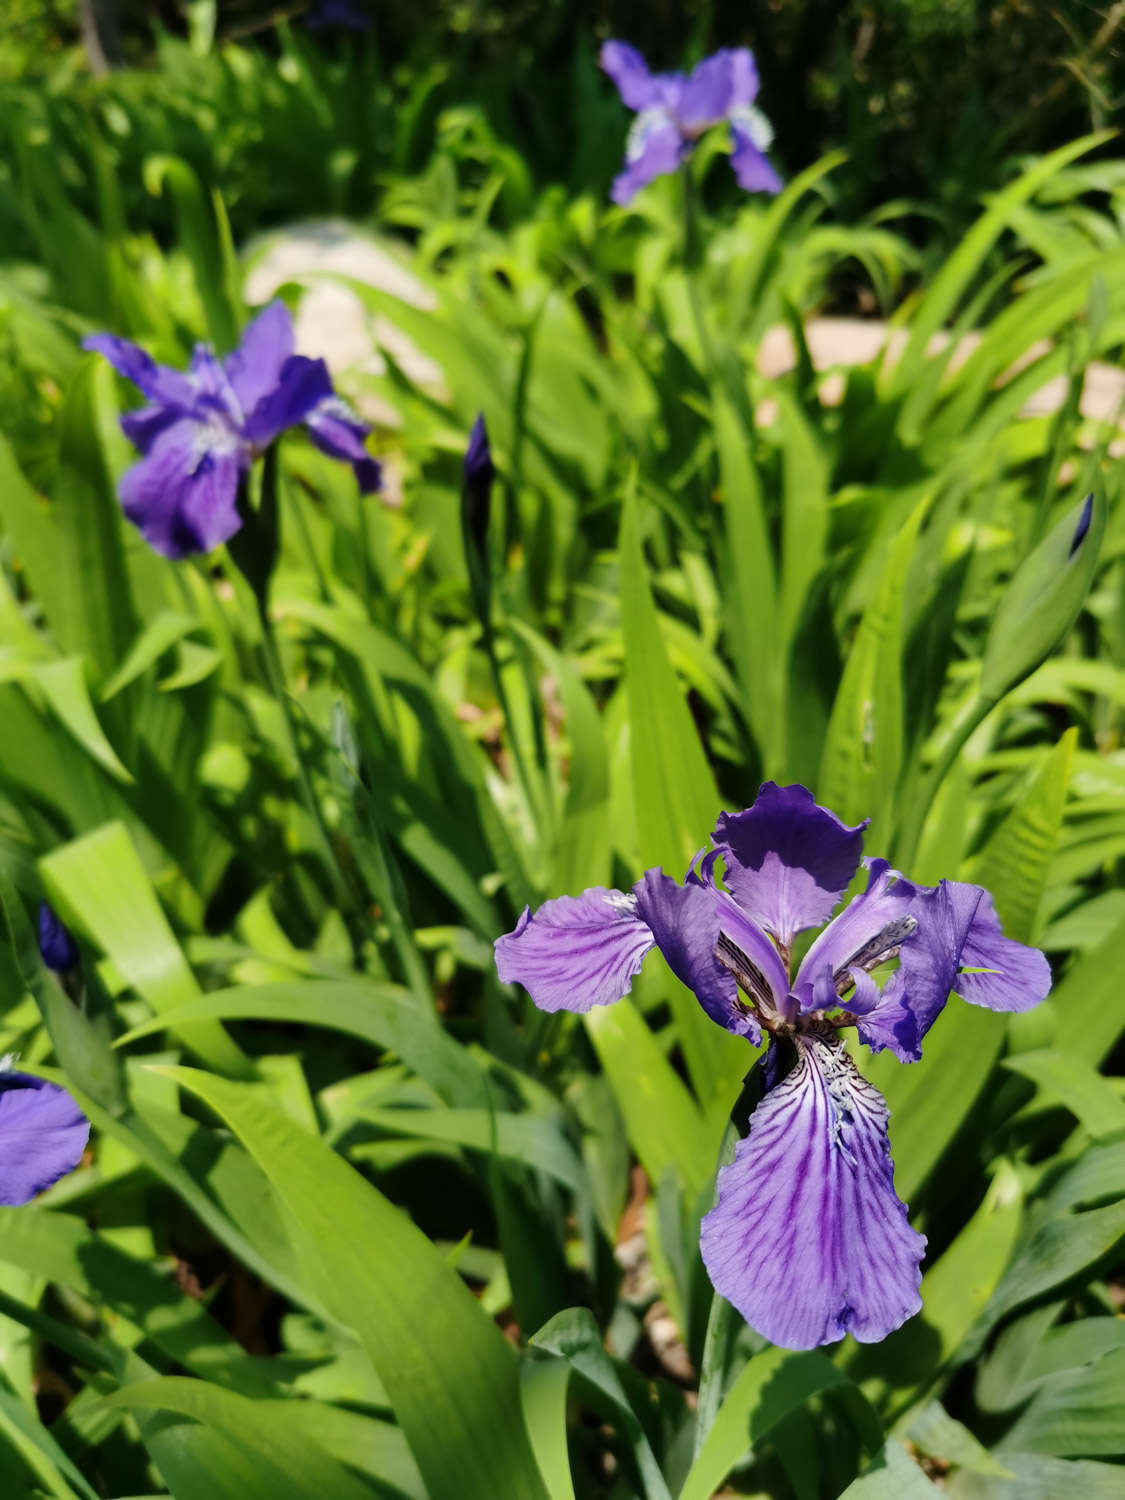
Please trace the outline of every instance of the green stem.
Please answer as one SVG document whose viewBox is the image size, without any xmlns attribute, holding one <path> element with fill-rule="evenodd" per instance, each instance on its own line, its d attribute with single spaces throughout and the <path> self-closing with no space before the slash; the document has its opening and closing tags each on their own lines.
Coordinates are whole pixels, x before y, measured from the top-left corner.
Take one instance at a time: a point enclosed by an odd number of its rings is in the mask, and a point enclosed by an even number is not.
<svg viewBox="0 0 1125 1500">
<path fill-rule="evenodd" d="M 700 1372 L 694 1441 L 693 1460 L 697 1458 L 718 1415 L 724 1391 L 731 1338 L 734 1327 L 734 1311 L 729 1302 L 716 1291 L 713 1295 L 705 1337 Z M 720 1147 L 716 1172 L 733 1159 L 740 1137 L 737 1126 L 729 1119 Z"/>
<path fill-rule="evenodd" d="M 35 1308 L 30 1307 L 0 1290 L 0 1313 L 27 1328 L 67 1354 L 85 1368 L 104 1371 L 116 1378 L 120 1376 L 119 1362 L 110 1351 L 93 1339 Z"/>
<path fill-rule="evenodd" d="M 698 283 L 698 272 L 702 262 L 702 247 L 699 222 L 699 209 L 696 185 L 691 173 L 690 163 L 685 161 L 680 168 L 683 210 L 683 229 L 682 258 L 691 313 L 701 348 L 705 373 L 709 384 L 715 385 L 719 370 L 718 362 L 707 325 Z"/>
<path fill-rule="evenodd" d="M 320 853 L 342 913 L 350 912 L 354 907 L 354 897 L 337 855 L 301 750 L 299 737 L 274 631 L 264 600 L 259 597 L 258 610 L 267 680 L 272 694 L 281 709 L 289 749 L 296 767 L 300 796 L 316 830 Z"/>
</svg>

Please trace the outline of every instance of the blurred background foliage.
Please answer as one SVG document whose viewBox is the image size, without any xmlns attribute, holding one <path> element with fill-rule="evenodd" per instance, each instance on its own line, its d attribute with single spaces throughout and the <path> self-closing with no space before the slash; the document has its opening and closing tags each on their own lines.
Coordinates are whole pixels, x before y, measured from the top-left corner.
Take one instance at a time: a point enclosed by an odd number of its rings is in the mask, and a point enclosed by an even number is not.
<svg viewBox="0 0 1125 1500">
<path fill-rule="evenodd" d="M 1111 126 L 1123 79 L 1119 6 L 699 6 L 639 6 L 381 4 L 368 31 L 311 30 L 301 7 L 117 5 L 122 67 L 91 71 L 79 8 L 10 1 L 0 22 L 0 866 L 13 942 L 1 948 L 0 1047 L 66 1077 L 96 1121 L 92 1159 L 30 1211 L 0 1210 L 0 1493 L 24 1496 L 363 1497 L 704 1500 L 722 1485 L 773 1500 L 949 1494 L 969 1500 L 1115 1500 L 1121 1493 L 1125 1145 L 1120 958 L 1125 932 L 1125 539 L 1116 372 L 1125 338 L 1125 168 Z M 763 776 L 802 780 L 922 880 L 955 874 L 990 885 L 1009 932 L 1048 951 L 1058 985 L 1043 1008 L 1010 1021 L 952 1002 L 915 1067 L 864 1063 L 890 1100 L 898 1187 L 930 1239 L 922 1315 L 881 1347 L 785 1355 L 743 1329 L 730 1350 L 723 1417 L 704 1435 L 695 1423 L 709 1296 L 696 1245 L 722 1131 L 749 1061 L 667 975 L 645 973 L 630 1001 L 586 1019 L 542 1016 L 495 979 L 490 944 L 530 901 L 685 863 L 722 807 L 747 805 Z M 330 252 L 345 319 L 371 346 L 334 368 L 340 388 L 373 418 L 389 494 L 358 505 L 351 476 L 294 436 L 280 454 L 281 552 L 263 619 L 226 552 L 177 566 L 154 557 L 120 516 L 115 484 L 131 457 L 115 419 L 132 395 L 78 348 L 83 333 L 107 327 L 182 365 L 197 338 L 230 348 L 253 305 L 279 293 L 301 314 L 323 287 Z M 626 215 L 606 203 L 627 120 L 595 57 L 613 32 L 669 67 L 725 42 L 754 45 L 788 188 L 773 202 L 737 195 L 713 141 L 695 153 L 705 254 L 685 268 L 679 183 L 660 181 Z M 486 414 L 500 471 L 487 543 L 492 598 L 471 590 L 460 536 L 460 458 L 476 412 Z M 68 1009 L 21 939 L 20 914 L 47 893 L 83 944 L 85 1007 Z M 816 345 L 819 314 L 860 311 L 879 337 L 846 360 Z M 1089 491 L 1095 521 L 1072 568 L 1068 548 Z"/>
</svg>

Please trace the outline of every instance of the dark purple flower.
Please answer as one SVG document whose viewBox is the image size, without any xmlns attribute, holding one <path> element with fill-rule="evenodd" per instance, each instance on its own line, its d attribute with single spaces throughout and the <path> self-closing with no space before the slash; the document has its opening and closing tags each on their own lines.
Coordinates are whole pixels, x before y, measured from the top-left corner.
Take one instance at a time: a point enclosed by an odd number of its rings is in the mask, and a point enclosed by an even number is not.
<svg viewBox="0 0 1125 1500">
<path fill-rule="evenodd" d="M 118 372 L 138 386 L 150 404 L 121 416 L 121 427 L 143 456 L 121 479 L 120 494 L 125 513 L 155 550 L 172 559 L 210 550 L 231 537 L 243 522 L 236 505 L 240 478 L 257 455 L 285 430 L 304 421 L 318 448 L 351 464 L 363 494 L 378 489 L 381 471 L 362 443 L 369 429 L 334 392 L 325 362 L 293 354 L 293 325 L 285 305 L 275 301 L 246 328 L 240 345 L 220 362 L 207 345 L 197 345 L 187 373 L 160 366 L 135 344 L 105 333 L 86 338 L 82 347 L 102 353 Z"/>
<path fill-rule="evenodd" d="M 628 138 L 625 170 L 614 181 L 611 197 L 624 207 L 639 189 L 658 176 L 675 171 L 706 130 L 725 121 L 730 124 L 732 140 L 731 164 L 740 186 L 749 191 L 780 192 L 781 182 L 765 155 L 772 141 L 772 128 L 753 102 L 760 86 L 753 54 L 746 48 L 722 50 L 700 63 L 688 77 L 678 73 L 652 75 L 640 54 L 626 42 L 607 41 L 600 51 L 600 65 L 616 84 L 625 104 L 637 114 Z"/>
<path fill-rule="evenodd" d="M 464 523 L 468 535 L 478 548 L 483 548 L 489 525 L 491 493 L 495 472 L 488 434 L 483 415 L 479 413 L 473 425 L 463 462 L 463 488 L 462 503 Z"/>
<path fill-rule="evenodd" d="M 38 916 L 38 942 L 41 956 L 45 965 L 54 972 L 64 974 L 76 968 L 79 962 L 79 952 L 72 934 L 47 902 L 40 902 Z"/>
<path fill-rule="evenodd" d="M 341 28 L 361 31 L 369 29 L 372 21 L 361 5 L 357 5 L 353 0 L 317 0 L 304 15 L 305 25 L 313 29 L 330 28 Z"/>
<path fill-rule="evenodd" d="M 718 817 L 710 851 L 697 858 L 682 885 L 652 869 L 628 893 L 597 888 L 547 902 L 494 945 L 499 977 L 524 984 L 540 1009 L 585 1011 L 620 998 L 654 946 L 715 1022 L 755 1043 L 769 1034 L 762 1074 L 765 1092 L 733 1162 L 719 1170 L 717 1204 L 702 1222 L 701 1251 L 714 1287 L 763 1335 L 784 1348 L 811 1348 L 851 1334 L 862 1343 L 879 1341 L 920 1309 L 920 1265 L 925 1243 L 894 1191 L 885 1101 L 857 1070 L 839 1032 L 850 1025 L 873 1052 L 889 1047 L 903 1063 L 918 1059 L 923 1039 L 954 989 L 968 1002 L 999 1011 L 1026 1011 L 1046 996 L 1051 976 L 1042 953 L 1004 936 L 988 892 L 977 886 L 943 880 L 933 888 L 913 884 L 882 860 L 870 860 L 867 889 L 828 921 L 860 865 L 864 823 L 850 828 L 802 787 L 766 783 L 750 810 Z M 794 974 L 789 971 L 793 937 L 827 921 Z"/>
<path fill-rule="evenodd" d="M 0 1204 L 7 1206 L 23 1205 L 76 1167 L 80 1161 L 88 1139 L 89 1124 L 68 1093 L 60 1087 L 39 1078 L 9 1070 L 9 1059 L 0 1060 Z"/>
</svg>

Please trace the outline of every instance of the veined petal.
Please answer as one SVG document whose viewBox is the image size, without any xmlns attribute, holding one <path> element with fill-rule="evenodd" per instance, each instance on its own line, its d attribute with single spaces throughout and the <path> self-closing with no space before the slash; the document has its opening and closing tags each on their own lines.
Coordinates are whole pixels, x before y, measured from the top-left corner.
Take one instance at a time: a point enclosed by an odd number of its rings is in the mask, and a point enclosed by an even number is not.
<svg viewBox="0 0 1125 1500">
<path fill-rule="evenodd" d="M 1004 936 L 990 894 L 981 888 L 949 882 L 952 891 L 976 891 L 980 897 L 960 955 L 961 971 L 976 969 L 989 971 L 978 973 L 961 972 L 954 982 L 955 991 L 970 1003 L 997 1011 L 1021 1012 L 1030 1009 L 1046 997 L 1051 987 L 1050 969 L 1043 952 Z"/>
<path fill-rule="evenodd" d="M 274 390 L 280 381 L 282 369 L 294 350 L 294 334 L 292 320 L 287 307 L 281 301 L 274 301 L 261 311 L 246 328 L 238 347 L 223 360 L 225 371 L 243 412 L 250 415 L 260 401 Z"/>
<path fill-rule="evenodd" d="M 566 896 L 547 901 L 534 914 L 526 907 L 514 931 L 497 939 L 494 946 L 497 971 L 501 981 L 522 983 L 537 1006 L 546 1011 L 568 1010 L 584 1012 L 596 1006 L 615 1002 L 630 991 L 632 977 L 639 972 L 645 956 L 655 943 L 647 924 L 638 917 L 636 899 L 625 893 L 595 886 L 576 897 Z"/>
<path fill-rule="evenodd" d="M 230 537 L 241 525 L 236 506 L 239 471 L 248 459 L 237 444 L 213 433 L 205 424 L 181 418 L 157 437 L 145 457 L 125 473 L 120 482 L 119 492 L 125 514 L 140 530 L 153 549 L 165 556 L 176 560 L 194 552 L 208 551 Z"/>
<path fill-rule="evenodd" d="M 659 103 L 660 91 L 658 80 L 654 78 L 640 53 L 632 46 L 621 41 L 611 40 L 603 44 L 599 56 L 599 64 L 617 86 L 620 96 L 627 107 L 635 111 L 640 111 Z"/>
<path fill-rule="evenodd" d="M 754 130 L 751 125 L 738 119 L 731 119 L 731 128 L 733 147 L 730 158 L 732 170 L 740 187 L 749 192 L 763 192 L 775 194 L 781 191 L 782 181 L 764 153 L 765 148 L 760 145 L 760 132 Z"/>
<path fill-rule="evenodd" d="M 233 434 L 240 429 L 244 419 L 244 413 L 223 366 L 216 357 L 210 345 L 201 342 L 194 347 L 190 368 L 190 378 L 195 389 L 194 410 L 203 420 L 213 413 L 217 419 L 229 425 Z"/>
<path fill-rule="evenodd" d="M 285 360 L 278 381 L 247 416 L 243 430 L 246 440 L 258 448 L 265 447 L 282 432 L 306 420 L 315 408 L 334 394 L 329 372 L 323 360 L 294 355 Z"/>
<path fill-rule="evenodd" d="M 849 828 L 833 812 L 816 804 L 810 792 L 801 785 L 782 787 L 766 781 L 751 808 L 736 814 L 721 813 L 712 838 L 725 859 L 725 883 L 739 904 L 757 922 L 788 948 L 796 932 L 825 922 L 858 868 L 867 820 Z"/>
<path fill-rule="evenodd" d="M 146 454 L 158 436 L 183 415 L 176 408 L 157 405 L 151 405 L 120 414 L 119 423 L 125 435 L 142 454 Z"/>
<path fill-rule="evenodd" d="M 712 1283 L 754 1329 L 779 1346 L 805 1350 L 852 1335 L 861 1342 L 878 1342 L 920 1309 L 920 1263 L 926 1240 L 908 1224 L 906 1209 L 894 1192 L 885 1100 L 858 1072 L 837 1035 L 806 1034 L 795 1037 L 796 1065 L 763 1099 L 752 1117 L 749 1136 L 740 1144 L 734 1161 L 719 1171 L 717 1204 L 703 1221 L 700 1249 Z"/>
<path fill-rule="evenodd" d="M 631 131 L 627 146 L 626 169 L 615 178 L 611 191 L 612 200 L 620 206 L 626 206 L 640 189 L 658 176 L 676 171 L 690 147 L 664 110 L 656 109 L 639 116 Z"/>
<path fill-rule="evenodd" d="M 149 400 L 161 405 L 172 406 L 184 411 L 190 409 L 195 398 L 195 388 L 189 376 L 183 372 L 156 363 L 146 352 L 133 342 L 107 333 L 97 333 L 82 340 L 83 349 L 102 354 L 118 373 L 135 384 Z"/>
<path fill-rule="evenodd" d="M 381 467 L 366 449 L 364 439 L 370 428 L 340 396 L 334 395 L 320 401 L 304 420 L 315 445 L 330 456 L 351 463 L 362 494 L 376 493 L 381 483 Z"/>
<path fill-rule="evenodd" d="M 0 1204 L 7 1206 L 25 1204 L 79 1164 L 89 1135 L 89 1123 L 64 1089 L 43 1080 L 16 1072 L 0 1071 Z"/>
<path fill-rule="evenodd" d="M 761 1031 L 755 1018 L 740 998 L 733 972 L 715 956 L 721 930 L 718 892 L 708 886 L 692 882 L 682 886 L 658 869 L 650 869 L 634 887 L 638 916 L 647 924 L 652 936 L 673 973 L 692 991 L 708 1015 L 725 1029 L 758 1043 Z"/>
</svg>

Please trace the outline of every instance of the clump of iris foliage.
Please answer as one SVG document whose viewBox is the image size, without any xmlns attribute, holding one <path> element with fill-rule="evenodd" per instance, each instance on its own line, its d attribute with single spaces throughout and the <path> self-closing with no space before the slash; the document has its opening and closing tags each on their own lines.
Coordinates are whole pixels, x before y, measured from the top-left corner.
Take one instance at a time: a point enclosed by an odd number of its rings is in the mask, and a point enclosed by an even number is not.
<svg viewBox="0 0 1125 1500">
<path fill-rule="evenodd" d="M 420 173 L 384 182 L 376 223 L 432 295 L 426 310 L 357 284 L 438 366 L 442 380 L 415 386 L 401 364 L 335 392 L 320 362 L 293 354 L 283 305 L 249 310 L 222 196 L 151 136 L 142 171 L 177 213 L 167 249 L 131 219 L 91 136 L 94 201 L 29 134 L 16 176 L 21 220 L 41 257 L 0 267 L 3 423 L 0 466 L 0 1051 L 10 1055 L 0 1106 L 0 1492 L 7 1496 L 464 1500 L 706 1500 L 711 1494 L 1043 1500 L 1121 1495 L 1125 1452 L 1125 1101 L 1119 1075 L 1125 911 L 1125 529 L 1112 429 L 1079 408 L 1085 366 L 1119 354 L 1125 332 L 1125 241 L 1107 201 L 1121 172 L 1098 136 L 1015 166 L 937 273 L 896 306 L 917 257 L 884 216 L 842 223 L 830 211 L 842 153 L 786 179 L 784 141 L 770 147 L 740 60 L 695 110 L 686 83 L 647 75 L 636 83 L 628 192 L 528 195 L 516 154 L 447 127 Z M 830 1285 L 799 1215 L 800 1137 L 733 1177 L 799 1094 L 815 1095 L 833 1173 L 864 1163 Z M 592 998 L 578 942 L 561 945 L 567 984 L 544 991 L 527 967 L 496 970 L 561 898 L 588 891 L 629 929 L 629 960 Z M 893 351 L 824 389 L 802 330 L 844 271 L 895 311 Z M 812 808 L 822 830 L 796 861 L 742 809 Z M 777 863 L 814 876 L 799 921 L 772 908 Z M 710 197 L 732 145 L 764 196 Z M 756 353 L 777 324 L 794 340 L 795 369 L 767 379 Z M 734 902 L 695 859 L 714 826 Z M 353 407 L 376 395 L 400 416 L 368 436 Z M 1063 386 L 1056 411 L 1023 412 L 1049 376 Z M 841 894 L 853 898 L 814 946 L 797 930 L 828 918 Z M 976 331 L 964 359 L 936 335 Z M 879 1056 L 841 1040 L 848 1019 Z"/>
</svg>

